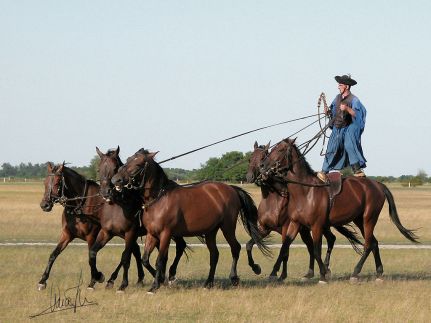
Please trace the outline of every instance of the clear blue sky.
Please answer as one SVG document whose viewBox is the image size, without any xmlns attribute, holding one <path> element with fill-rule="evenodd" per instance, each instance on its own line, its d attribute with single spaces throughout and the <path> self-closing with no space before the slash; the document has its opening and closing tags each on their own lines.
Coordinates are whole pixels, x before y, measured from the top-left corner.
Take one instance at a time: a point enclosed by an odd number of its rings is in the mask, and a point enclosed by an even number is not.
<svg viewBox="0 0 431 323">
<path fill-rule="evenodd" d="M 315 113 L 318 96 L 323 90 L 330 101 L 338 93 L 334 75 L 349 73 L 359 82 L 352 90 L 368 109 L 368 115 L 363 144 L 369 175 L 389 175 L 416 174 L 420 168 L 431 175 L 431 109 L 427 96 L 431 91 L 431 1 L 111 1 L 0 1 L 0 76 L 1 146 L 0 163 L 66 161 L 78 166 L 87 165 L 95 154 L 95 145 L 104 151 L 120 144 L 123 160 L 141 147 L 160 151 L 157 159 L 162 160 L 200 146 L 261 126 Z M 289 135 L 309 122 L 305 122 L 273 128 L 236 139 L 165 164 L 166 167 L 197 168 L 208 159 L 232 150 L 250 151 L 256 139 L 259 143 L 275 142 Z M 314 169 L 319 170 L 322 163 L 320 143 L 307 158 Z M 318 130 L 317 126 L 297 138 L 302 143 Z"/>
</svg>

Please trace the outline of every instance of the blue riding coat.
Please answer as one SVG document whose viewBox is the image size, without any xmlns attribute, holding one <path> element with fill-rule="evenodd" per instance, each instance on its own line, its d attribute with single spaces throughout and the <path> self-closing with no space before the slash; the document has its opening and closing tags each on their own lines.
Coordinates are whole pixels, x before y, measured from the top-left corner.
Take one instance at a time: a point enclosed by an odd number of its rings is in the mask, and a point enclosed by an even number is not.
<svg viewBox="0 0 431 323">
<path fill-rule="evenodd" d="M 336 119 L 338 110 L 338 117 L 341 112 L 340 107 L 340 103 L 342 102 L 350 106 L 355 112 L 355 117 L 349 117 L 344 124 L 338 125 L 336 121 L 332 127 L 332 132 L 329 139 L 326 153 L 322 169 L 325 173 L 331 170 L 340 170 L 348 166 L 358 163 L 361 168 L 366 167 L 366 160 L 363 154 L 361 143 L 361 136 L 363 131 L 364 131 L 366 119 L 366 109 L 357 97 L 351 94 L 342 100 L 340 93 L 334 100 L 330 106 L 332 114 L 331 122 Z"/>
</svg>

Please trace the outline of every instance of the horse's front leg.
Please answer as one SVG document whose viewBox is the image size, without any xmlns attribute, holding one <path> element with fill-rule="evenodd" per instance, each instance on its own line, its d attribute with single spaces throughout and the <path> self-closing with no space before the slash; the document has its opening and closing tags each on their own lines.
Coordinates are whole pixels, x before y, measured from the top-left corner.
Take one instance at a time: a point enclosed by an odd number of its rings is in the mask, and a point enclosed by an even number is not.
<svg viewBox="0 0 431 323">
<path fill-rule="evenodd" d="M 323 284 L 327 283 L 326 275 L 327 271 L 325 266 L 322 260 L 321 256 L 322 238 L 322 234 L 323 228 L 321 225 L 317 224 L 312 227 L 313 246 L 314 248 L 314 255 L 317 262 L 319 266 L 320 272 L 320 278 L 319 283 Z"/>
<path fill-rule="evenodd" d="M 106 244 L 113 237 L 109 233 L 102 229 L 98 234 L 95 243 L 91 247 L 89 251 L 89 263 L 91 271 L 91 280 L 87 288 L 93 291 L 95 286 L 96 282 L 103 283 L 105 279 L 103 273 L 99 272 L 97 268 L 96 261 L 98 251 L 103 248 Z"/>
<path fill-rule="evenodd" d="M 128 285 L 128 273 L 130 265 L 131 255 L 131 251 L 133 247 L 134 244 L 136 244 L 136 238 L 137 238 L 135 230 L 132 229 L 132 230 L 127 231 L 124 238 L 125 242 L 125 248 L 122 254 L 122 258 L 121 261 L 123 268 L 123 280 L 117 292 L 124 292 Z"/>
<path fill-rule="evenodd" d="M 170 235 L 165 232 L 165 233 L 160 236 L 159 245 L 159 253 L 156 262 L 156 272 L 154 281 L 151 288 L 148 292 L 150 294 L 155 294 L 156 290 L 160 288 L 160 284 L 164 281 L 168 250 L 170 241 Z M 152 251 L 156 246 L 158 241 L 152 234 L 148 233 L 146 239 L 143 260 L 143 262 L 149 262 L 149 257 Z"/>
<path fill-rule="evenodd" d="M 299 223 L 293 222 L 291 221 L 288 225 L 286 232 L 286 236 L 285 237 L 281 248 L 279 254 L 278 258 L 274 266 L 273 271 L 270 276 L 275 276 L 276 278 L 276 275 L 280 267 L 281 263 L 285 261 L 286 263 L 286 276 L 287 274 L 287 266 L 289 254 L 289 249 L 291 244 L 294 240 L 299 231 L 300 225 Z"/>
<path fill-rule="evenodd" d="M 308 272 L 301 278 L 305 281 L 310 279 L 314 277 L 314 264 L 315 260 L 314 253 L 313 241 L 309 228 L 305 227 L 306 226 L 301 226 L 299 233 L 300 233 L 301 238 L 305 244 L 307 248 L 307 250 L 309 254 L 309 267 Z"/>
<path fill-rule="evenodd" d="M 326 270 L 326 278 L 330 280 L 331 275 L 330 264 L 330 259 L 334 245 L 336 240 L 336 236 L 332 233 L 329 227 L 323 231 L 323 235 L 324 235 L 327 241 L 327 250 L 324 263 Z"/>
<path fill-rule="evenodd" d="M 72 235 L 71 234 L 67 229 L 63 229 L 62 233 L 61 234 L 60 239 L 56 247 L 51 254 L 48 261 L 47 266 L 38 284 L 38 290 L 42 290 L 46 288 L 46 281 L 48 280 L 51 269 L 56 259 L 60 254 L 67 246 L 73 239 Z"/>
</svg>

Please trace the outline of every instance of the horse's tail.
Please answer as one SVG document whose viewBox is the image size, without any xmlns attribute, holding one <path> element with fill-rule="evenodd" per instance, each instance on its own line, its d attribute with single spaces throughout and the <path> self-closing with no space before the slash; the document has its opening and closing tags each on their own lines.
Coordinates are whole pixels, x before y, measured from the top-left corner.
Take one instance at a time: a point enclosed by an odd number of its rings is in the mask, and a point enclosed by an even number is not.
<svg viewBox="0 0 431 323">
<path fill-rule="evenodd" d="M 343 226 L 341 225 L 339 226 L 334 226 L 335 229 L 341 234 L 345 237 L 347 238 L 355 252 L 360 255 L 364 254 L 363 253 L 362 249 L 357 245 L 363 245 L 363 243 L 358 239 L 358 235 L 357 233 L 351 225 L 347 225 Z"/>
<path fill-rule="evenodd" d="M 249 193 L 244 190 L 238 186 L 230 185 L 237 193 L 239 197 L 241 205 L 240 216 L 241 220 L 246 231 L 256 244 L 261 252 L 266 256 L 270 257 L 272 255 L 271 251 L 268 246 L 266 240 L 261 235 L 259 231 L 257 223 L 258 217 L 257 209 L 255 204 Z"/>
<path fill-rule="evenodd" d="M 414 232 L 417 230 L 411 230 L 407 229 L 401 224 L 397 211 L 394 199 L 392 194 L 388 188 L 383 183 L 379 182 L 380 186 L 381 185 L 389 205 L 389 212 L 391 221 L 392 221 L 401 233 L 404 236 L 409 240 L 415 243 L 421 243 L 418 241 L 418 237 Z"/>
</svg>

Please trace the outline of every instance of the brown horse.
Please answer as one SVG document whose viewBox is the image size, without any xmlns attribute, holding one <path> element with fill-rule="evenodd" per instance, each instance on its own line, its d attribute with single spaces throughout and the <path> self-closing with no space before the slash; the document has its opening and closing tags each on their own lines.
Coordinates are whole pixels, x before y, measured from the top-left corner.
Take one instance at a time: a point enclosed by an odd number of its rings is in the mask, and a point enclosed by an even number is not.
<svg viewBox="0 0 431 323">
<path fill-rule="evenodd" d="M 256 183 L 261 189 L 262 198 L 258 208 L 258 222 L 260 230 L 265 238 L 272 231 L 276 231 L 282 235 L 282 241 L 285 240 L 287 229 L 290 222 L 287 211 L 289 198 L 286 188 L 279 190 L 274 187 L 274 178 L 268 177 L 264 182 L 260 175 L 260 166 L 267 156 L 270 144 L 259 146 L 256 141 L 254 145 L 254 150 L 250 157 L 249 165 L 246 177 L 249 183 Z M 311 279 L 314 275 L 314 260 L 313 241 L 309 229 L 302 225 L 299 232 L 303 241 L 306 245 L 309 255 L 309 267 L 308 271 L 303 277 L 303 279 Z M 328 273 L 330 274 L 329 266 L 331 253 L 336 239 L 328 227 L 323 233 L 327 241 L 328 246 L 324 264 Z M 335 228 L 350 241 L 355 250 L 357 250 L 356 244 L 360 244 L 360 242 L 353 233 L 343 226 L 339 226 Z M 246 245 L 249 263 L 257 274 L 261 271 L 259 265 L 255 264 L 252 255 L 253 240 L 250 240 Z M 287 258 L 283 258 L 282 261 L 283 266 L 281 275 L 279 279 L 284 280 L 287 276 Z M 270 275 L 270 278 L 276 277 L 280 265 L 278 259 Z"/>
<path fill-rule="evenodd" d="M 44 181 L 45 191 L 44 196 L 40 204 L 43 211 L 48 212 L 52 210 L 54 203 L 60 203 L 64 208 L 62 215 L 62 229 L 60 239 L 57 246 L 51 254 L 45 271 L 43 274 L 38 286 L 39 290 L 46 288 L 46 282 L 48 278 L 53 264 L 56 259 L 72 240 L 79 238 L 87 242 L 90 254 L 101 228 L 100 221 L 103 213 L 109 210 L 113 211 L 112 207 L 106 205 L 99 194 L 99 186 L 95 181 L 88 180 L 63 164 L 54 166 L 50 163 L 47 164 L 48 174 Z M 140 253 L 139 246 L 135 243 L 133 253 L 137 261 L 138 271 L 138 284 L 143 282 L 144 274 L 140 258 Z M 96 282 L 102 283 L 105 279 L 103 274 L 94 267 L 92 270 L 92 278 L 88 288 L 93 288 Z M 107 283 L 108 288 L 112 285 L 122 265 L 121 261 Z"/>
<path fill-rule="evenodd" d="M 295 238 L 301 225 L 311 228 L 314 247 L 314 254 L 320 269 L 320 281 L 325 282 L 326 269 L 321 259 L 321 242 L 323 229 L 330 225 L 343 225 L 353 221 L 359 228 L 365 240 L 364 245 L 364 252 L 354 269 L 351 279 L 356 282 L 366 259 L 372 250 L 375 258 L 377 277 L 380 281 L 383 273 L 383 267 L 379 251 L 378 242 L 373 233 L 377 221 L 385 200 L 389 203 L 390 218 L 404 237 L 413 242 L 418 243 L 416 235 L 410 230 L 403 227 L 399 219 L 392 194 L 385 185 L 367 178 L 348 177 L 344 179 L 341 192 L 331 200 L 326 186 L 320 181 L 295 144 L 295 140 L 285 139 L 275 146 L 263 163 L 261 171 L 265 176 L 276 176 L 282 183 L 278 187 L 287 189 L 289 196 L 288 212 L 290 221 L 287 231 L 287 236 L 281 248 L 281 254 L 288 256 L 289 246 Z"/>
<path fill-rule="evenodd" d="M 235 234 L 238 213 L 242 214 L 241 219 L 246 230 L 256 242 L 260 249 L 266 251 L 264 242 L 259 237 L 257 225 L 257 210 L 251 197 L 243 190 L 237 187 L 217 182 L 205 182 L 183 187 L 168 179 L 162 168 L 153 160 L 156 154 L 141 149 L 127 160 L 126 164 L 120 168 L 117 174 L 112 178 L 112 182 L 120 191 L 124 186 L 134 187 L 138 186 L 142 193 L 145 211 L 142 216 L 142 222 L 147 230 L 143 261 L 147 262 L 155 246 L 159 243 L 160 247 L 156 265 L 157 271 L 155 279 L 149 293 L 155 292 L 160 286 L 164 279 L 170 237 L 198 236 L 205 235 L 205 241 L 210 253 L 210 269 L 208 277 L 205 283 L 205 287 L 209 288 L 213 286 L 215 271 L 219 255 L 216 243 L 216 234 L 220 228 L 230 247 L 233 260 L 229 278 L 234 286 L 240 282 L 237 273 L 237 262 L 239 257 L 241 246 L 237 240 Z"/>
<path fill-rule="evenodd" d="M 146 230 L 140 223 L 140 215 L 142 211 L 142 200 L 140 191 L 131 189 L 124 189 L 121 193 L 114 190 L 111 181 L 112 177 L 118 172 L 118 170 L 123 164 L 119 156 L 120 148 L 114 150 L 110 150 L 105 154 L 96 147 L 96 150 L 100 158 L 99 167 L 100 189 L 100 193 L 107 203 L 111 204 L 115 203 L 123 209 L 123 215 L 119 211 L 114 217 L 106 218 L 104 217 L 101 223 L 104 240 L 112 238 L 113 234 L 123 232 L 125 236 L 133 240 L 133 237 L 142 236 L 146 234 Z M 176 256 L 169 270 L 169 283 L 176 281 L 176 273 L 179 261 L 187 246 L 185 240 L 181 237 L 174 239 L 176 243 Z M 154 276 L 156 270 L 148 263 L 144 263 L 146 269 Z M 126 256 L 130 262 L 130 254 Z M 128 246 L 126 242 L 126 250 Z"/>
</svg>

